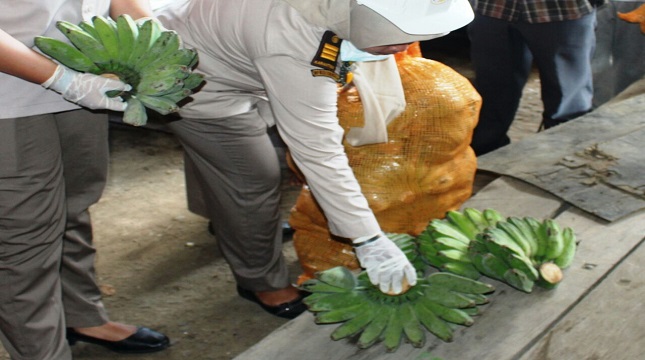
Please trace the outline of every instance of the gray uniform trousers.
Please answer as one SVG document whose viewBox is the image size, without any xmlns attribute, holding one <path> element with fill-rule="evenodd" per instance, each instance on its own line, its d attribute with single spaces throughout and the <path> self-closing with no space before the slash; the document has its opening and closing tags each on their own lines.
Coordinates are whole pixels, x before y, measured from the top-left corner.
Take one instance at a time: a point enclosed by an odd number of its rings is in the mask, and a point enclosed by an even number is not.
<svg viewBox="0 0 645 360">
<path fill-rule="evenodd" d="M 103 115 L 96 115 L 84 110 L 11 119 L 0 119 L 0 340 L 13 359 L 71 359 L 71 352 L 65 338 L 65 326 L 91 326 L 103 324 L 107 318 L 99 300 L 100 292 L 94 282 L 93 271 L 94 251 L 91 247 L 91 232 L 87 208 L 99 197 L 104 185 L 107 168 L 107 118 Z M 71 320 L 66 323 L 67 315 Z"/>
<path fill-rule="evenodd" d="M 593 89 L 591 63 L 595 45 L 596 11 L 579 19 L 535 24 L 524 22 L 510 22 L 476 14 L 475 19 L 468 26 L 468 32 L 471 42 L 470 53 L 475 73 L 474 85 L 483 100 L 478 124 L 474 131 L 472 145 L 478 156 L 508 144 L 510 140 L 507 134 L 517 111 L 524 87 L 529 76 L 534 61 L 538 69 L 541 85 L 541 96 L 544 107 L 543 120 L 545 128 L 551 127 L 589 112 L 592 108 Z"/>
<path fill-rule="evenodd" d="M 281 289 L 289 285 L 289 277 L 282 251 L 282 236 L 280 206 L 280 190 L 281 178 L 280 163 L 267 131 L 267 123 L 253 110 L 244 114 L 218 119 L 183 119 L 169 123 L 169 127 L 175 133 L 185 150 L 186 163 L 187 193 L 189 200 L 189 209 L 207 217 L 212 222 L 218 246 L 229 265 L 238 285 L 248 290 L 261 291 Z"/>
</svg>

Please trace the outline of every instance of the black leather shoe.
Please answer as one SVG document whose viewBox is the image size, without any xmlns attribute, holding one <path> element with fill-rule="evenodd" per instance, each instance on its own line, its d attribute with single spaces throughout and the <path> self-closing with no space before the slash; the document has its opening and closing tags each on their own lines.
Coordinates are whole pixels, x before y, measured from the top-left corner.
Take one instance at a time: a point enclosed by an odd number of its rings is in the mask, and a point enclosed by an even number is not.
<svg viewBox="0 0 645 360">
<path fill-rule="evenodd" d="M 254 292 L 237 286 L 237 293 L 243 298 L 256 303 L 260 305 L 264 310 L 273 315 L 284 318 L 291 319 L 295 318 L 308 309 L 302 300 L 309 294 L 301 291 L 299 297 L 292 301 L 275 306 L 270 306 L 263 303 L 260 300 Z"/>
<path fill-rule="evenodd" d="M 156 352 L 167 348 L 170 344 L 169 338 L 165 335 L 145 327 L 139 327 L 136 332 L 127 338 L 119 341 L 112 341 L 104 340 L 84 335 L 77 332 L 71 328 L 67 328 L 66 336 L 70 345 L 74 345 L 78 341 L 99 345 L 118 353 L 133 353 L 131 354 Z"/>
</svg>

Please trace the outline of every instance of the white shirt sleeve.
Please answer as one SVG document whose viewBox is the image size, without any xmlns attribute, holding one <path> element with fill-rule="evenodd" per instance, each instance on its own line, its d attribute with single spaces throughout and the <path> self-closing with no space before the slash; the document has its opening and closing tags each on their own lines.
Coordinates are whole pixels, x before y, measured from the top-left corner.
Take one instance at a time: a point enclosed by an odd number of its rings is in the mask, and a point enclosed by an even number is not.
<svg viewBox="0 0 645 360">
<path fill-rule="evenodd" d="M 338 122 L 336 84 L 334 80 L 325 76 L 316 77 L 311 74 L 312 66 L 287 56 L 273 56 L 256 59 L 256 66 L 264 83 L 279 132 L 288 147 L 295 162 L 306 178 L 307 183 L 328 220 L 330 231 L 335 235 L 351 238 L 376 234 L 381 230 L 370 208 L 350 167 L 342 142 L 344 131 Z"/>
</svg>

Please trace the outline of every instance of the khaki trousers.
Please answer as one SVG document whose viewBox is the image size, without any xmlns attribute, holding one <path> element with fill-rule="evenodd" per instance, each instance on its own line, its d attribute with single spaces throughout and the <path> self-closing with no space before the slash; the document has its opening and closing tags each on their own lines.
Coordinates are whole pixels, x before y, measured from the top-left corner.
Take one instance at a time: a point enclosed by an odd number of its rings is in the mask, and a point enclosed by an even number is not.
<svg viewBox="0 0 645 360">
<path fill-rule="evenodd" d="M 11 119 L 0 119 L 0 340 L 13 359 L 71 359 L 71 352 L 65 338 L 65 326 L 99 326 L 108 320 L 100 300 L 100 292 L 94 280 L 94 250 L 91 245 L 91 227 L 87 208 L 99 198 L 104 187 L 107 170 L 107 117 L 84 110 Z"/>
<path fill-rule="evenodd" d="M 280 208 L 280 192 L 281 174 L 280 163 L 268 133 L 267 124 L 255 110 L 234 117 L 215 119 L 182 119 L 168 124 L 184 147 L 186 159 L 186 178 L 189 209 L 208 218 L 212 223 L 219 248 L 230 267 L 238 285 L 248 290 L 263 291 L 280 289 L 289 285 L 289 278 L 282 252 L 282 230 Z"/>
</svg>

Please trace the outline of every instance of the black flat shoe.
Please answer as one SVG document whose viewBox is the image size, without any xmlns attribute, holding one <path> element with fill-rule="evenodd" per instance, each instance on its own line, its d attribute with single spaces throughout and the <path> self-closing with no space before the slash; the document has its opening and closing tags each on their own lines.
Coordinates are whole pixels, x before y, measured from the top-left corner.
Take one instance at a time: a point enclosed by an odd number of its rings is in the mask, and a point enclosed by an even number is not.
<svg viewBox="0 0 645 360">
<path fill-rule="evenodd" d="M 267 312 L 273 315 L 284 318 L 291 319 L 295 318 L 308 309 L 302 300 L 309 294 L 301 291 L 299 297 L 292 301 L 275 306 L 270 306 L 263 303 L 260 300 L 254 292 L 237 286 L 237 293 L 243 298 L 258 304 Z"/>
<path fill-rule="evenodd" d="M 104 340 L 84 335 L 77 332 L 71 328 L 67 328 L 67 339 L 70 345 L 74 345 L 78 341 L 99 345 L 115 352 L 128 354 L 147 353 L 160 351 L 168 347 L 170 344 L 169 338 L 163 334 L 144 327 L 139 327 L 136 332 L 127 338 L 119 341 L 112 341 Z"/>
</svg>

